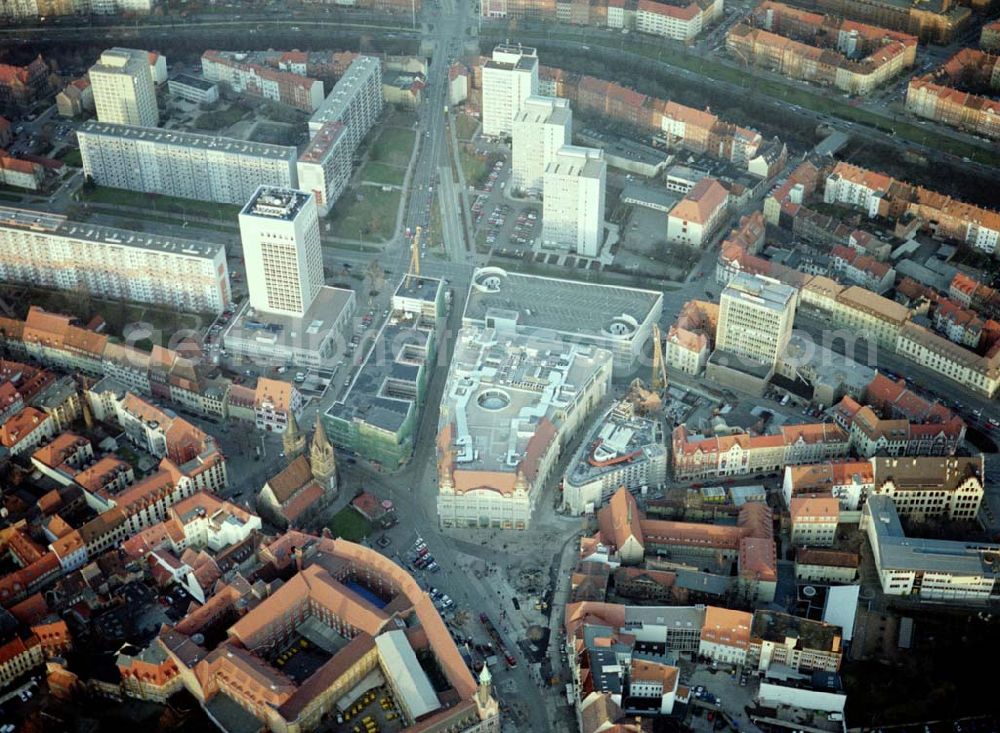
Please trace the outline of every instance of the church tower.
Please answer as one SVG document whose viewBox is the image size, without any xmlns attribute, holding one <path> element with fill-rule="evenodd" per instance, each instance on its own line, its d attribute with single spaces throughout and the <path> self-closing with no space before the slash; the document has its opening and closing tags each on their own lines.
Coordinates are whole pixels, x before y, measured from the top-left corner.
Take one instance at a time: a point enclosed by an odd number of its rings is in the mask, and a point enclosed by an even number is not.
<svg viewBox="0 0 1000 733">
<path fill-rule="evenodd" d="M 300 432 L 294 414 L 289 411 L 289 423 L 283 435 L 283 445 L 286 461 L 290 463 L 296 458 L 305 452 L 306 436 Z"/>
<path fill-rule="evenodd" d="M 310 462 L 313 476 L 316 482 L 321 485 L 326 492 L 336 492 L 338 488 L 338 482 L 337 467 L 334 448 L 327 438 L 321 418 L 317 414 L 316 425 L 310 449 Z"/>
<path fill-rule="evenodd" d="M 499 706 L 496 700 L 492 695 L 492 677 L 488 667 L 484 664 L 478 678 L 479 684 L 476 696 L 476 702 L 480 719 L 485 723 L 484 730 L 499 731 L 500 727 Z"/>
</svg>

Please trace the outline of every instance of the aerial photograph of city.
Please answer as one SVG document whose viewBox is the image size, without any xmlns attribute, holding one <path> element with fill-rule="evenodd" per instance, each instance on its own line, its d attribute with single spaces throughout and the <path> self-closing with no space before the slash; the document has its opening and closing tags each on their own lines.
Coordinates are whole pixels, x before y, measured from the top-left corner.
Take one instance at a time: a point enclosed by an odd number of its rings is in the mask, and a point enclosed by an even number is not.
<svg viewBox="0 0 1000 733">
<path fill-rule="evenodd" d="M 1000 0 L 0 0 L 0 733 L 1000 733 L 994 665 L 1000 660 Z"/>
</svg>

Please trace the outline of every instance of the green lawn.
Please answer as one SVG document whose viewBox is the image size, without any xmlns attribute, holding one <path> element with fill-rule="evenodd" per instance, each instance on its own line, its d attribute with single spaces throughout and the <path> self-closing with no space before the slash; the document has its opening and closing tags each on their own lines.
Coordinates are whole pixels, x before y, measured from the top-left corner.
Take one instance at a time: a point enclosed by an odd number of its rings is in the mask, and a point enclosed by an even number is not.
<svg viewBox="0 0 1000 733">
<path fill-rule="evenodd" d="M 98 186 L 89 189 L 85 186 L 79 193 L 81 201 L 137 208 L 146 211 L 152 210 L 168 214 L 191 215 L 220 219 L 235 223 L 241 206 L 166 196 Z"/>
<path fill-rule="evenodd" d="M 352 542 L 359 542 L 373 532 L 373 527 L 370 522 L 351 506 L 347 506 L 339 512 L 332 518 L 329 526 L 335 538 L 342 538 Z"/>
<path fill-rule="evenodd" d="M 82 157 L 79 149 L 75 148 L 67 148 L 59 155 L 59 159 L 68 166 L 82 167 Z"/>
<path fill-rule="evenodd" d="M 488 172 L 489 164 L 486 156 L 478 155 L 470 151 L 467 146 L 460 146 L 460 158 L 463 174 L 467 185 L 477 186 L 486 176 Z"/>
<path fill-rule="evenodd" d="M 382 131 L 377 140 L 372 146 L 369 155 L 369 160 L 404 168 L 408 166 L 414 145 L 416 135 L 414 130 L 408 128 L 394 127 L 386 127 Z"/>
<path fill-rule="evenodd" d="M 404 180 L 406 169 L 379 162 L 369 161 L 362 170 L 361 175 L 361 181 L 390 185 L 402 185 Z"/>
<path fill-rule="evenodd" d="M 479 125 L 479 121 L 465 113 L 456 115 L 453 119 L 456 125 L 456 133 L 459 140 L 471 140 Z"/>
<path fill-rule="evenodd" d="M 397 190 L 383 191 L 379 188 L 367 186 L 359 189 L 358 195 L 362 197 L 359 201 L 356 195 L 350 192 L 340 198 L 328 218 L 332 225 L 331 235 L 342 238 L 362 240 L 368 242 L 379 242 L 388 240 L 393 235 L 402 192 Z"/>
<path fill-rule="evenodd" d="M 219 110 L 202 113 L 194 122 L 194 128 L 201 130 L 206 130 L 217 131 L 229 126 L 241 120 L 248 112 L 235 106 L 224 110 Z"/>
</svg>

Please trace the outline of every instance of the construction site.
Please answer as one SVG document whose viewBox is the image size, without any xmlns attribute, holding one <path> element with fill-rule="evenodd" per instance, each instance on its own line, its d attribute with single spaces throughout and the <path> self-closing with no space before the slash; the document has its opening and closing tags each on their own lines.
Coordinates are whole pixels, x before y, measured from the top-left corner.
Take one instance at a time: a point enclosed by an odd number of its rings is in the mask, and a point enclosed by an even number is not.
<svg viewBox="0 0 1000 733">
<path fill-rule="evenodd" d="M 393 293 L 388 314 L 382 326 L 372 331 L 366 330 L 363 322 L 348 347 L 353 365 L 347 374 L 341 396 L 323 412 L 323 420 L 330 440 L 341 449 L 349 451 L 377 467 L 394 470 L 405 464 L 412 454 L 419 412 L 423 405 L 433 363 L 447 311 L 446 289 L 440 279 L 420 275 L 420 243 L 421 231 L 418 227 L 412 241 L 410 268 Z M 378 271 L 369 274 L 374 278 L 380 275 Z"/>
</svg>

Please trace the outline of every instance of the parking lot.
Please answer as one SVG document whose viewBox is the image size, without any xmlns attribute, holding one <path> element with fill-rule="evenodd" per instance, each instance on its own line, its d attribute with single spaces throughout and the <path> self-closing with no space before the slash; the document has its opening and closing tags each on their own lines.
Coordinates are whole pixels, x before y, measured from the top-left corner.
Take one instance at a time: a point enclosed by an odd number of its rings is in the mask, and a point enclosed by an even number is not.
<svg viewBox="0 0 1000 733">
<path fill-rule="evenodd" d="M 359 699 L 337 714 L 337 723 L 333 730 L 354 733 L 389 733 L 403 729 L 404 722 L 390 690 L 384 685 L 367 691 Z"/>
</svg>

